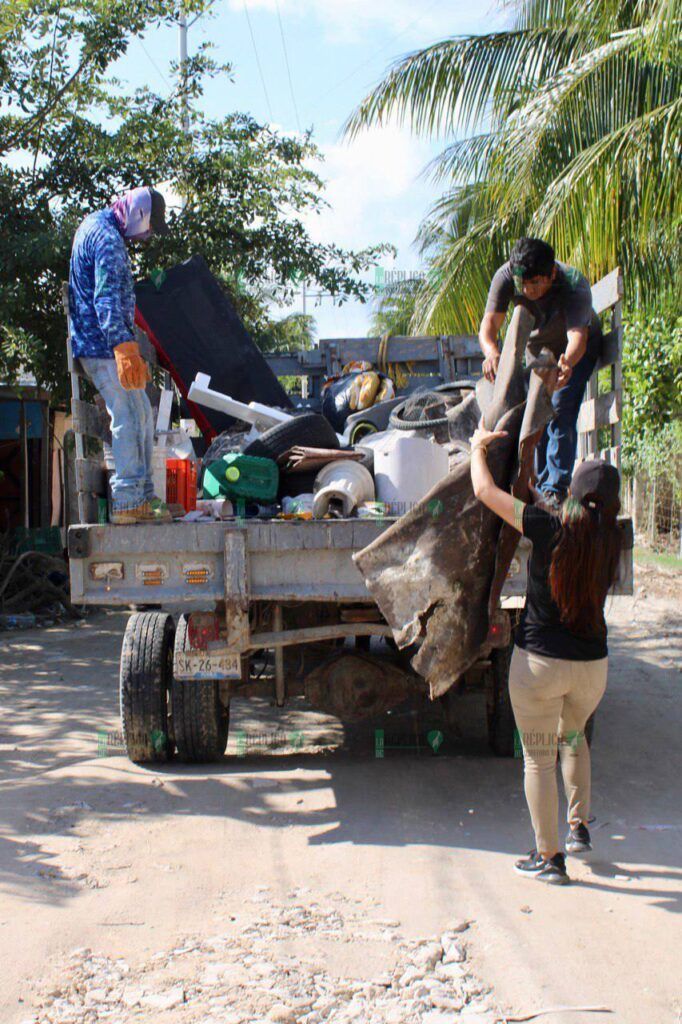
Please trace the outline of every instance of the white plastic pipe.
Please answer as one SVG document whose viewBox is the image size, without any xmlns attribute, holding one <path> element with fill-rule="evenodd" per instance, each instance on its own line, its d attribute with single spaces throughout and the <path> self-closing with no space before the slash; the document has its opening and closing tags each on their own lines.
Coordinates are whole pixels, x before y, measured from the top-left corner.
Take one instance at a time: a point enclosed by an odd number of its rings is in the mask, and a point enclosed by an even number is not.
<svg viewBox="0 0 682 1024">
<path fill-rule="evenodd" d="M 194 381 L 191 385 L 188 394 L 188 399 L 202 405 L 251 424 L 261 432 L 293 418 L 290 414 L 284 412 L 256 402 L 243 403 L 210 388 L 210 376 L 202 373 L 197 373 Z"/>
</svg>

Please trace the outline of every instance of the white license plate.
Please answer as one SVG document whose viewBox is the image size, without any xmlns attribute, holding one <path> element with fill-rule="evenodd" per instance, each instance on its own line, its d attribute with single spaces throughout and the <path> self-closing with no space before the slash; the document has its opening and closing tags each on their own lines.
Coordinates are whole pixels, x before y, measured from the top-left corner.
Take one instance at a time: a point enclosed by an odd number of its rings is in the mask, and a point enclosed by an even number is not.
<svg viewBox="0 0 682 1024">
<path fill-rule="evenodd" d="M 174 661 L 174 675 L 176 679 L 195 679 L 199 680 L 230 679 L 241 677 L 241 659 L 239 653 L 214 655 L 202 652 L 176 654 Z"/>
</svg>

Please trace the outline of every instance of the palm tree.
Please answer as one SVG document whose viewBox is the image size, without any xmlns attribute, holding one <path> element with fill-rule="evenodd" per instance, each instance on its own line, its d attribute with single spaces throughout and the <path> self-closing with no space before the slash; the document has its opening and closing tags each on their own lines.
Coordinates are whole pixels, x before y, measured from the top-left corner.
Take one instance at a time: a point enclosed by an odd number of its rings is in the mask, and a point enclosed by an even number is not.
<svg viewBox="0 0 682 1024">
<path fill-rule="evenodd" d="M 554 245 L 559 257 L 583 269 L 594 281 L 617 264 L 624 266 L 635 302 L 656 302 L 664 291 L 680 296 L 680 255 L 682 84 L 681 40 L 682 0 L 513 0 L 514 24 L 508 31 L 445 40 L 400 59 L 347 121 L 348 135 L 392 118 L 409 123 L 417 134 L 449 139 L 449 144 L 427 170 L 446 190 L 420 229 L 420 242 L 431 268 L 417 303 L 413 329 L 438 331 L 474 329 L 483 308 L 491 273 L 507 256 L 511 241 L 524 234 L 544 237 Z"/>
</svg>

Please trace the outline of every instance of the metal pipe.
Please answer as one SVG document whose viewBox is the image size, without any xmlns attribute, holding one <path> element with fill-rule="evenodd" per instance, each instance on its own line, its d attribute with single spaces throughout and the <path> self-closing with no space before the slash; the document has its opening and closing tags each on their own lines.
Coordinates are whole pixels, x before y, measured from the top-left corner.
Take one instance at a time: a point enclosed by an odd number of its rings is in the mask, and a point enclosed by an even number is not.
<svg viewBox="0 0 682 1024">
<path fill-rule="evenodd" d="M 275 648 L 275 695 L 276 705 L 281 708 L 284 704 L 286 699 L 286 681 L 284 675 L 284 652 L 280 645 Z M 282 634 L 283 624 L 282 607 L 279 603 L 274 605 L 273 614 L 273 624 L 275 634 Z"/>
</svg>

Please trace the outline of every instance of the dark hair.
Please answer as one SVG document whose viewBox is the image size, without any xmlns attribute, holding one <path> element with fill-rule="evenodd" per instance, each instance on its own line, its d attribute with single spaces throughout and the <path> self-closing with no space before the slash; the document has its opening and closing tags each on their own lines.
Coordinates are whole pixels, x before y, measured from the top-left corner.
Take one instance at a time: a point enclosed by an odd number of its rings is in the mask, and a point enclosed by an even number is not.
<svg viewBox="0 0 682 1024">
<path fill-rule="evenodd" d="M 606 509 L 598 495 L 589 494 L 580 501 L 569 495 L 563 505 L 561 515 L 562 528 L 552 552 L 549 574 L 550 591 L 553 599 L 558 606 L 562 622 L 573 632 L 579 635 L 592 635 L 604 632 L 603 608 L 609 589 L 617 578 L 622 539 L 622 533 L 616 519 L 620 502 Z"/>
<path fill-rule="evenodd" d="M 539 239 L 531 238 L 521 238 L 515 244 L 510 255 L 511 272 L 516 275 L 520 275 L 522 279 L 529 279 L 539 276 L 550 276 L 555 263 L 555 254 L 551 245 Z"/>
</svg>

